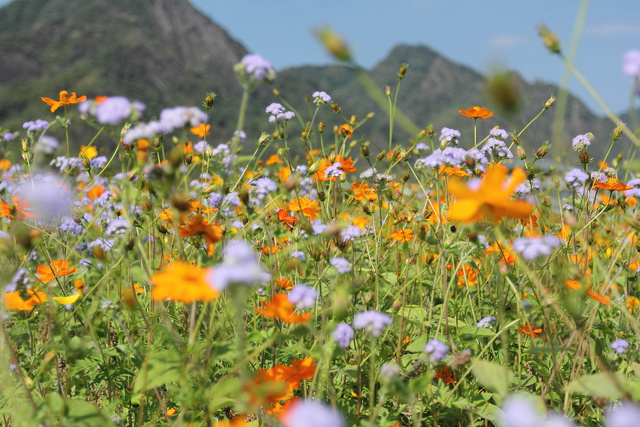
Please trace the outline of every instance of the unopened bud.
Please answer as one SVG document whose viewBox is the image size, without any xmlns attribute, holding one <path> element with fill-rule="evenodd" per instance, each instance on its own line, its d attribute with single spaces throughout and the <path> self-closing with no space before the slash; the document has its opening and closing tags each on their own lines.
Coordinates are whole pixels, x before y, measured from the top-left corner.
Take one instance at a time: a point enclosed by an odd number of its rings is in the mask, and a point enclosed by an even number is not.
<svg viewBox="0 0 640 427">
<path fill-rule="evenodd" d="M 397 312 L 398 311 L 402 308 L 402 304 L 401 301 L 397 300 L 395 300 L 392 305 L 393 310 Z"/>
<path fill-rule="evenodd" d="M 551 108 L 554 104 L 556 100 L 555 96 L 551 96 L 546 102 L 545 101 L 544 108 L 547 109 Z"/>
<path fill-rule="evenodd" d="M 375 112 L 370 112 L 366 115 L 366 119 L 368 120 L 370 120 L 375 116 Z"/>
<path fill-rule="evenodd" d="M 377 155 L 376 160 L 379 162 L 383 160 L 384 160 L 385 156 L 385 151 L 382 151 Z"/>
<path fill-rule="evenodd" d="M 318 125 L 318 130 L 321 134 L 323 131 L 326 127 L 326 125 L 322 122 L 321 121 Z"/>
<path fill-rule="evenodd" d="M 279 96 L 280 94 L 279 90 L 275 88 L 272 91 L 273 95 L 275 96 Z"/>
<path fill-rule="evenodd" d="M 401 178 L 403 182 L 407 182 L 410 178 L 410 176 L 408 172 L 405 172 L 402 176 Z"/>
<path fill-rule="evenodd" d="M 361 154 L 363 158 L 369 158 L 370 154 L 370 152 L 368 144 L 364 144 L 363 142 L 360 147 Z"/>
<path fill-rule="evenodd" d="M 427 136 L 432 137 L 434 134 L 434 128 L 432 124 L 430 124 L 425 128 Z"/>
<path fill-rule="evenodd" d="M 408 65 L 409 64 L 402 64 L 402 65 L 399 70 L 398 73 L 399 78 L 402 79 L 405 75 L 407 71 Z"/>
<path fill-rule="evenodd" d="M 385 85 L 385 95 L 389 97 L 391 94 L 391 90 L 389 86 L 387 85 Z"/>
<path fill-rule="evenodd" d="M 588 152 L 581 152 L 579 155 L 579 159 L 582 164 L 584 165 L 588 165 L 591 161 L 592 160 Z"/>
<path fill-rule="evenodd" d="M 526 151 L 525 149 L 520 146 L 520 147 L 517 148 L 516 153 L 517 157 L 522 160 L 526 159 L 527 156 Z"/>
<path fill-rule="evenodd" d="M 538 29 L 539 34 L 542 38 L 543 42 L 548 49 L 553 53 L 560 53 L 561 49 L 558 37 L 555 33 L 550 32 L 545 24 L 539 24 Z"/>
<path fill-rule="evenodd" d="M 340 112 L 340 108 L 336 103 L 332 102 L 331 105 L 332 110 L 337 113 Z"/>
<path fill-rule="evenodd" d="M 175 168 L 176 168 L 182 163 L 183 157 L 183 150 L 179 147 L 175 147 L 171 152 L 169 156 L 169 163 Z"/>
<path fill-rule="evenodd" d="M 316 30 L 317 35 L 323 43 L 327 51 L 337 59 L 341 61 L 351 61 L 351 54 L 350 50 L 343 39 L 339 34 L 328 28 Z"/>
<path fill-rule="evenodd" d="M 548 152 L 550 148 L 550 147 L 547 142 L 540 147 L 538 149 L 536 152 L 536 157 L 539 158 L 539 159 L 544 157 Z"/>
<path fill-rule="evenodd" d="M 22 159 L 27 163 L 29 163 L 31 160 L 31 153 L 27 152 L 23 152 L 22 155 Z"/>
<path fill-rule="evenodd" d="M 426 129 L 424 129 L 420 131 L 418 135 L 418 140 L 420 140 L 426 137 L 427 136 L 427 132 Z"/>
<path fill-rule="evenodd" d="M 193 160 L 193 158 L 192 154 L 187 154 L 185 157 L 185 163 L 187 164 L 191 164 Z"/>
<path fill-rule="evenodd" d="M 270 135 L 264 132 L 262 132 L 262 133 L 258 140 L 257 145 L 260 147 L 262 147 L 268 143 L 271 137 Z"/>
<path fill-rule="evenodd" d="M 323 191 L 321 191 L 317 193 L 318 199 L 322 202 L 324 202 L 326 198 L 326 193 Z"/>
<path fill-rule="evenodd" d="M 22 151 L 27 152 L 25 151 L 29 151 L 29 141 L 26 139 L 22 139 L 21 144 Z"/>
<path fill-rule="evenodd" d="M 205 108 L 210 109 L 212 108 L 214 104 L 214 100 L 216 96 L 216 94 L 211 92 L 212 93 L 208 93 L 205 98 L 204 105 Z"/>
<path fill-rule="evenodd" d="M 472 170 L 475 169 L 476 165 L 476 162 L 474 158 L 470 156 L 467 156 L 465 159 L 465 164 L 468 168 Z"/>
<path fill-rule="evenodd" d="M 518 136 L 514 133 L 510 135 L 512 140 L 516 145 L 520 146 L 521 144 L 521 142 Z"/>
<path fill-rule="evenodd" d="M 622 135 L 624 127 L 624 124 L 620 123 L 614 128 L 613 132 L 612 137 L 614 140 L 618 140 Z"/>
<path fill-rule="evenodd" d="M 320 167 L 320 162 L 318 161 L 311 165 L 308 170 L 308 175 L 312 175 L 318 172 L 318 171 Z"/>
</svg>

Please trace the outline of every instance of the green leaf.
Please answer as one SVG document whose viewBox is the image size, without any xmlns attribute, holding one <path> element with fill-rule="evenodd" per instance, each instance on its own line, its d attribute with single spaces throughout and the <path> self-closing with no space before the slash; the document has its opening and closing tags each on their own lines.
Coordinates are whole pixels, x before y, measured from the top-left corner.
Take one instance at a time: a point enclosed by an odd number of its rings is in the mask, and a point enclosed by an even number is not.
<svg viewBox="0 0 640 427">
<path fill-rule="evenodd" d="M 99 426 L 112 425 L 112 423 L 104 416 L 97 407 L 87 401 L 79 400 L 67 400 L 65 403 L 65 420 L 69 422 L 62 425 L 75 426 Z"/>
<path fill-rule="evenodd" d="M 142 391 L 148 390 L 172 383 L 180 376 L 180 354 L 174 350 L 165 350 L 150 354 L 145 366 L 144 362 L 135 380 L 133 390 L 132 403 L 139 403 Z"/>
<path fill-rule="evenodd" d="M 463 326 L 458 329 L 458 332 L 460 339 L 467 340 L 472 340 L 483 337 L 491 337 L 495 335 L 494 331 L 488 328 L 480 328 L 474 325 L 466 325 L 468 326 Z"/>
<path fill-rule="evenodd" d="M 576 379 L 569 384 L 566 390 L 573 393 L 581 393 L 590 396 L 611 399 L 616 399 L 622 396 L 621 390 L 616 386 L 615 381 L 605 374 L 601 373 L 599 374 L 589 375 L 585 375 Z M 628 381 L 621 374 L 615 375 L 622 386 Z"/>
<path fill-rule="evenodd" d="M 509 387 L 511 376 L 511 374 L 507 368 L 496 363 L 480 360 L 474 360 L 472 367 L 472 372 L 481 385 L 503 397 L 507 394 Z"/>
<path fill-rule="evenodd" d="M 390 272 L 386 272 L 381 275 L 386 281 L 392 285 L 396 285 L 398 282 L 398 277 L 396 273 Z"/>
</svg>

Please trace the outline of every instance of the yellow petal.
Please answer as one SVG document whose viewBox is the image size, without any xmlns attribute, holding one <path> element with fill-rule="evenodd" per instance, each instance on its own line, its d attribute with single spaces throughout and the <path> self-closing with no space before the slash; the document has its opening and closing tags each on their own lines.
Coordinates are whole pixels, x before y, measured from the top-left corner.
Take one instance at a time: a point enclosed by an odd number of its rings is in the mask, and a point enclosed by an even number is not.
<svg viewBox="0 0 640 427">
<path fill-rule="evenodd" d="M 74 304 L 80 297 L 81 295 L 82 294 L 78 293 L 67 297 L 53 297 L 52 299 L 59 303 L 63 305 L 69 305 Z"/>
</svg>

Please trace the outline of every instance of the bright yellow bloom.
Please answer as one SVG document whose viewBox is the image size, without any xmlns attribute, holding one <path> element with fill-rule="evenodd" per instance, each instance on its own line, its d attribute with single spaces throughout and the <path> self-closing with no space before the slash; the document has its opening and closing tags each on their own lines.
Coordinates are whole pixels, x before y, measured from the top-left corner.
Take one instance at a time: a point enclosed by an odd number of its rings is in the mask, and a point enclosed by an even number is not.
<svg viewBox="0 0 640 427">
<path fill-rule="evenodd" d="M 41 97 L 41 100 L 48 104 L 51 108 L 51 113 L 54 113 L 58 108 L 72 104 L 77 104 L 83 102 L 88 98 L 84 95 L 79 98 L 76 97 L 76 93 L 72 92 L 71 96 L 68 96 L 68 91 L 60 91 L 59 94 L 59 100 L 56 100 L 44 97 Z"/>
<path fill-rule="evenodd" d="M 97 148 L 94 146 L 87 146 L 81 145 L 79 153 L 79 157 L 84 157 L 89 160 L 93 159 L 93 158 L 97 157 L 98 151 L 97 153 Z"/>
<path fill-rule="evenodd" d="M 163 272 L 153 275 L 150 280 L 153 286 L 151 293 L 152 300 L 163 301 L 169 298 L 174 301 L 189 303 L 196 301 L 213 301 L 220 294 L 208 284 L 206 277 L 206 270 L 200 267 L 191 265 L 183 262 L 174 262 L 167 267 Z"/>
<path fill-rule="evenodd" d="M 76 294 L 70 296 L 64 297 L 53 297 L 52 299 L 57 302 L 63 305 L 69 305 L 73 304 L 79 299 L 81 295 L 80 293 L 76 293 Z"/>
<path fill-rule="evenodd" d="M 290 211 L 297 212 L 302 212 L 303 216 L 308 217 L 310 221 L 314 220 L 318 217 L 320 209 L 319 204 L 317 200 L 312 201 L 305 197 L 300 197 L 293 200 L 289 203 L 288 208 Z"/>
<path fill-rule="evenodd" d="M 525 218 L 531 215 L 535 206 L 527 202 L 510 199 L 516 188 L 525 180 L 525 175 L 521 168 L 517 168 L 512 172 L 511 179 L 507 182 L 507 170 L 501 165 L 495 165 L 488 168 L 484 177 L 477 188 L 473 189 L 457 179 L 451 179 L 448 184 L 448 191 L 458 199 L 449 209 L 447 216 L 449 220 L 471 223 L 478 222 L 485 218 L 495 222 L 504 217 L 519 218 Z"/>
<path fill-rule="evenodd" d="M 630 313 L 635 313 L 638 309 L 640 306 L 640 301 L 637 297 L 631 296 L 629 297 L 628 297 L 626 301 L 626 305 Z"/>
</svg>

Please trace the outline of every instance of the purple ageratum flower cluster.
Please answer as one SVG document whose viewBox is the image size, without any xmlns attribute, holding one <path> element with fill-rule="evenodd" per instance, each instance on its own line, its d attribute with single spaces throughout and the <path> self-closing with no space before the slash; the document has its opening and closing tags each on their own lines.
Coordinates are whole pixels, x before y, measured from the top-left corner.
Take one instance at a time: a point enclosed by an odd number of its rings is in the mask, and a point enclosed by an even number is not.
<svg viewBox="0 0 640 427">
<path fill-rule="evenodd" d="M 615 339 L 617 340 L 612 341 L 610 345 L 613 350 L 618 354 L 622 354 L 626 352 L 629 346 L 629 342 L 623 339 Z"/>
<path fill-rule="evenodd" d="M 575 151 L 579 153 L 584 152 L 588 149 L 587 148 L 591 145 L 591 140 L 587 134 L 582 134 L 584 135 L 578 135 L 572 139 L 572 146 L 574 150 Z"/>
<path fill-rule="evenodd" d="M 177 129 L 188 127 L 195 127 L 207 122 L 207 114 L 196 107 L 189 107 L 179 106 L 162 110 L 158 121 L 154 121 L 147 123 L 140 123 L 129 130 L 124 136 L 123 140 L 125 144 L 130 145 L 135 141 L 141 139 L 151 139 L 158 135 L 171 132 Z"/>
<path fill-rule="evenodd" d="M 82 160 L 76 157 L 72 157 L 58 156 L 52 160 L 49 164 L 56 167 L 62 172 L 66 172 L 70 169 L 82 167 Z"/>
<path fill-rule="evenodd" d="M 296 114 L 290 111 L 286 111 L 285 107 L 278 103 L 273 103 L 266 107 L 265 111 L 270 114 L 269 121 L 271 123 L 277 123 L 275 122 L 283 123 L 294 118 Z"/>
<path fill-rule="evenodd" d="M 342 274 L 347 273 L 352 271 L 351 265 L 347 259 L 340 257 L 335 257 L 330 260 L 330 264 L 340 273 Z"/>
<path fill-rule="evenodd" d="M 555 236 L 543 236 L 545 237 L 521 238 L 515 239 L 512 243 L 513 249 L 521 255 L 525 260 L 532 260 L 540 256 L 550 256 L 554 249 L 560 246 L 561 242 L 561 239 Z"/>
<path fill-rule="evenodd" d="M 640 51 L 633 50 L 626 53 L 623 57 L 623 66 L 622 70 L 624 74 L 633 79 L 640 79 Z"/>
<path fill-rule="evenodd" d="M 210 268 L 207 274 L 207 279 L 210 286 L 216 290 L 222 292 L 229 286 L 233 284 L 254 286 L 262 283 L 264 271 L 257 257 L 256 251 L 250 244 L 242 240 L 232 240 L 227 244 L 223 250 L 223 259 L 222 263 Z"/>
<path fill-rule="evenodd" d="M 342 164 L 339 162 L 335 162 L 335 163 L 328 167 L 327 168 L 325 172 L 325 179 L 332 178 L 336 178 L 341 176 L 344 172 L 342 169 Z"/>
<path fill-rule="evenodd" d="M 476 326 L 480 328 L 486 327 L 490 327 L 492 323 L 494 323 L 496 320 L 497 319 L 493 316 L 489 316 L 481 319 L 477 322 Z"/>
<path fill-rule="evenodd" d="M 46 174 L 44 175 L 35 175 L 24 180 L 17 189 L 17 194 L 30 205 L 30 210 L 36 217 L 36 223 L 47 226 L 60 221 L 65 216 L 70 216 L 73 205 L 72 196 L 68 186 L 63 180 L 52 174 Z"/>
<path fill-rule="evenodd" d="M 495 161 L 498 161 L 513 158 L 513 155 L 506 145 L 504 141 L 491 137 L 490 137 L 486 143 L 482 147 L 481 151 L 487 155 L 491 155 Z"/>
<path fill-rule="evenodd" d="M 380 373 L 382 376 L 390 379 L 396 377 L 400 372 L 400 368 L 398 364 L 394 362 L 390 362 L 382 365 L 380 369 Z"/>
<path fill-rule="evenodd" d="M 236 130 L 233 135 L 235 137 L 239 138 L 241 143 L 244 143 L 246 140 L 247 136 L 245 132 L 241 130 Z"/>
<path fill-rule="evenodd" d="M 346 228 L 341 230 L 340 231 L 340 236 L 342 240 L 344 243 L 352 241 L 362 236 L 362 234 L 361 230 L 358 226 L 352 225 L 351 225 Z"/>
<path fill-rule="evenodd" d="M 22 126 L 27 132 L 32 132 L 43 131 L 47 129 L 49 125 L 49 122 L 40 119 L 36 119 L 38 120 L 32 121 L 24 122 Z"/>
<path fill-rule="evenodd" d="M 59 144 L 58 140 L 54 137 L 49 135 L 43 135 L 35 146 L 34 151 L 43 153 L 48 155 L 52 154 L 59 148 Z"/>
<path fill-rule="evenodd" d="M 136 121 L 140 119 L 142 112 L 146 109 L 145 105 L 139 102 L 130 102 L 127 98 L 120 96 L 116 96 L 112 97 L 109 97 L 95 107 L 95 115 L 98 122 L 102 124 L 106 124 L 115 126 L 126 120 Z M 92 101 L 84 101 L 88 103 Z"/>
<path fill-rule="evenodd" d="M 298 259 L 299 261 L 304 262 L 306 259 L 305 253 L 301 251 L 292 251 L 290 255 L 294 258 Z"/>
<path fill-rule="evenodd" d="M 293 403 L 282 418 L 282 423 L 284 427 L 344 427 L 346 424 L 342 416 L 332 408 L 312 399 L 304 399 Z"/>
<path fill-rule="evenodd" d="M 264 80 L 262 79 L 273 80 L 275 77 L 275 73 L 271 64 L 260 55 L 258 54 L 247 54 L 242 59 L 240 63 L 244 65 L 244 70 L 256 80 Z"/>
<path fill-rule="evenodd" d="M 332 336 L 339 346 L 343 348 L 349 348 L 351 340 L 353 339 L 355 334 L 353 328 L 348 324 L 343 322 L 338 324 L 332 334 Z"/>
<path fill-rule="evenodd" d="M 416 161 L 415 165 L 417 169 L 423 169 L 426 167 L 433 168 L 437 168 L 443 165 L 456 167 L 465 165 L 465 162 L 468 156 L 476 162 L 476 169 L 483 170 L 488 163 L 488 160 L 484 153 L 476 149 L 472 149 L 468 151 L 458 147 L 447 147 L 443 149 L 438 148 L 430 155 Z"/>
<path fill-rule="evenodd" d="M 496 138 L 500 138 L 500 139 L 504 140 L 508 139 L 509 135 L 505 130 L 499 128 L 495 128 L 490 130 L 490 135 Z"/>
<path fill-rule="evenodd" d="M 445 344 L 437 339 L 433 338 L 425 345 L 424 351 L 429 357 L 430 363 L 436 363 L 446 358 L 449 350 L 449 347 Z"/>
<path fill-rule="evenodd" d="M 314 104 L 319 105 L 330 103 L 332 99 L 326 92 L 322 91 L 317 91 L 312 94 Z"/>
<path fill-rule="evenodd" d="M 314 235 L 318 235 L 323 234 L 328 227 L 326 224 L 322 223 L 322 221 L 318 219 L 312 221 L 311 224 L 314 234 Z"/>
<path fill-rule="evenodd" d="M 358 313 L 354 316 L 353 325 L 354 329 L 365 329 L 374 337 L 379 337 L 384 330 L 392 323 L 391 317 L 387 314 L 378 312 L 374 310 L 370 310 Z"/>
<path fill-rule="evenodd" d="M 640 179 L 635 178 L 637 179 L 628 180 L 627 185 L 627 186 L 634 187 L 630 189 L 625 191 L 625 197 L 636 197 L 636 198 L 640 197 Z"/>
<path fill-rule="evenodd" d="M 130 226 L 129 222 L 123 218 L 115 218 L 108 222 L 105 232 L 106 235 L 109 236 L 124 235 L 129 230 Z"/>
<path fill-rule="evenodd" d="M 444 140 L 451 145 L 457 145 L 461 136 L 461 134 L 458 130 L 452 129 L 445 127 L 443 127 L 440 136 L 439 141 L 443 141 Z"/>
<path fill-rule="evenodd" d="M 640 415 L 640 408 L 637 404 L 630 402 L 623 402 L 621 405 L 613 407 L 606 411 L 605 422 L 605 427 L 636 427 L 639 425 Z"/>
<path fill-rule="evenodd" d="M 272 192 L 277 191 L 277 184 L 268 177 L 263 177 L 255 180 L 250 181 L 249 183 L 252 187 L 252 192 L 256 194 L 259 200 L 264 200 L 268 194 Z"/>
<path fill-rule="evenodd" d="M 9 132 L 8 132 L 4 134 L 3 134 L 2 138 L 6 141 L 10 141 L 16 138 L 13 133 Z"/>
<path fill-rule="evenodd" d="M 566 184 L 568 188 L 572 189 L 576 189 L 583 186 L 589 178 L 589 175 L 580 169 L 575 168 L 566 173 L 564 179 Z"/>
<path fill-rule="evenodd" d="M 315 303 L 318 297 L 318 293 L 315 289 L 303 284 L 298 284 L 289 292 L 288 297 L 289 302 L 295 305 L 298 310 L 303 310 L 312 307 Z"/>
</svg>

